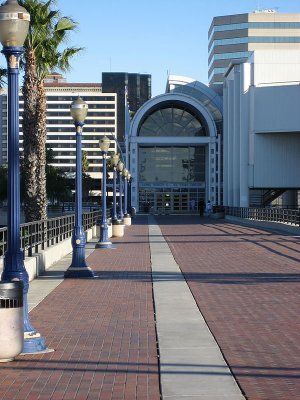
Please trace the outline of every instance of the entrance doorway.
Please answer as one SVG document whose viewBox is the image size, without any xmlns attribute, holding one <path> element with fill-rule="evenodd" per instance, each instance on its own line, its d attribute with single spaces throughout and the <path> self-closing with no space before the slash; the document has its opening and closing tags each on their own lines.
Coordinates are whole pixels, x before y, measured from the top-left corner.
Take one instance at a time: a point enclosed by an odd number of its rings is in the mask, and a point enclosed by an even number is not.
<svg viewBox="0 0 300 400">
<path fill-rule="evenodd" d="M 141 188 L 139 194 L 139 210 L 143 212 L 160 213 L 164 214 L 167 213 L 198 213 L 198 205 L 199 199 L 205 199 L 205 187 L 191 188 L 150 188 L 152 189 L 145 188 Z"/>
<path fill-rule="evenodd" d="M 169 192 L 171 193 L 160 192 L 156 192 L 154 196 L 154 211 L 158 213 L 169 213 L 173 212 L 177 213 L 189 211 L 189 193 L 177 193 Z"/>
</svg>

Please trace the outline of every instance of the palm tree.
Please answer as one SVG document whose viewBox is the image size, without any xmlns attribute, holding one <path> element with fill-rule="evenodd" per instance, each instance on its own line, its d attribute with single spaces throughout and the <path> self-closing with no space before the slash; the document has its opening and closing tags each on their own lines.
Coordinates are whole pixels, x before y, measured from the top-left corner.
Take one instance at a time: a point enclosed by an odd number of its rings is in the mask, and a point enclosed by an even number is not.
<svg viewBox="0 0 300 400">
<path fill-rule="evenodd" d="M 47 137 L 46 118 L 47 113 L 46 96 L 44 85 L 44 79 L 52 70 L 57 69 L 61 71 L 66 71 L 70 69 L 70 59 L 83 48 L 69 47 L 61 49 L 67 39 L 69 33 L 75 30 L 78 24 L 68 17 L 62 17 L 59 11 L 53 10 L 54 0 L 43 2 L 39 0 L 20 0 L 19 3 L 31 14 L 31 21 L 28 35 L 24 45 L 24 70 L 25 68 L 23 91 L 24 104 L 23 123 L 23 139 L 25 166 L 24 170 L 25 184 L 24 209 L 26 222 L 47 219 L 46 171 L 46 141 Z"/>
</svg>

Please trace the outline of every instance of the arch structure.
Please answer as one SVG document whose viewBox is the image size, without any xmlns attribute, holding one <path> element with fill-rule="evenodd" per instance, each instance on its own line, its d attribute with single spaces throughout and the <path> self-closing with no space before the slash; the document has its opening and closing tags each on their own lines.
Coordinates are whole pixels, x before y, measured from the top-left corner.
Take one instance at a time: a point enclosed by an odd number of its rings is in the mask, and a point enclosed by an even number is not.
<svg viewBox="0 0 300 400">
<path fill-rule="evenodd" d="M 200 200 L 205 201 L 209 200 L 214 204 L 221 204 L 222 193 L 221 170 L 221 147 L 222 111 L 222 100 L 214 91 L 201 83 L 189 78 L 171 76 L 168 80 L 166 92 L 151 99 L 139 109 L 132 120 L 127 141 L 127 162 L 133 178 L 132 185 L 132 205 L 139 211 L 152 211 L 156 213 L 178 213 L 196 211 Z"/>
</svg>

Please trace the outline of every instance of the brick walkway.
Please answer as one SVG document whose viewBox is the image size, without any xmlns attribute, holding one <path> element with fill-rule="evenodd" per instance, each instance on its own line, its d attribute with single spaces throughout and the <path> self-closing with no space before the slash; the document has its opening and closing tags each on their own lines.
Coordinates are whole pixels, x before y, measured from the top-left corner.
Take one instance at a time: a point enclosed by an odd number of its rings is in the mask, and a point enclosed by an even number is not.
<svg viewBox="0 0 300 400">
<path fill-rule="evenodd" d="M 224 222 L 185 216 L 159 216 L 157 220 L 178 264 L 182 270 L 199 307 L 221 349 L 241 388 L 249 400 L 300 400 L 300 254 L 299 237 L 275 234 L 258 229 L 239 226 Z"/>
<path fill-rule="evenodd" d="M 88 263 L 94 271 L 98 271 L 102 279 L 90 280 L 65 280 L 37 307 L 29 314 L 33 326 L 45 337 L 48 348 L 54 348 L 55 352 L 42 355 L 19 356 L 16 361 L 0 365 L 0 400 L 7 400 L 111 400 L 156 400 L 160 398 L 157 354 L 152 291 L 147 219 L 139 216 L 138 223 L 127 229 L 123 239 L 114 240 L 116 249 L 104 250 L 96 250 L 88 259 Z"/>
</svg>

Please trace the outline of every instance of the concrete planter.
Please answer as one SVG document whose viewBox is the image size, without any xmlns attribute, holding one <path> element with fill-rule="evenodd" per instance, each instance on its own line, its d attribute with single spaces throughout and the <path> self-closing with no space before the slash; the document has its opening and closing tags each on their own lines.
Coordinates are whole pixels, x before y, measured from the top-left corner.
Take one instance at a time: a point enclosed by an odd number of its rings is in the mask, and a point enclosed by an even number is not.
<svg viewBox="0 0 300 400">
<path fill-rule="evenodd" d="M 131 217 L 129 216 L 124 216 L 123 221 L 124 219 L 124 225 L 126 226 L 130 226 L 131 224 Z"/>
<path fill-rule="evenodd" d="M 112 236 L 115 237 L 123 237 L 124 235 L 124 224 L 118 224 L 120 223 L 114 224 L 113 222 L 112 227 Z"/>
</svg>

